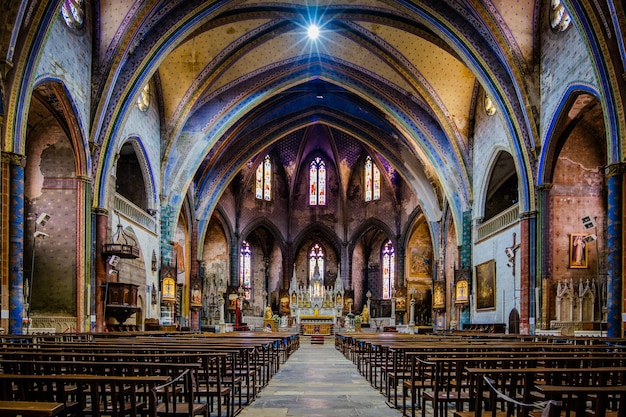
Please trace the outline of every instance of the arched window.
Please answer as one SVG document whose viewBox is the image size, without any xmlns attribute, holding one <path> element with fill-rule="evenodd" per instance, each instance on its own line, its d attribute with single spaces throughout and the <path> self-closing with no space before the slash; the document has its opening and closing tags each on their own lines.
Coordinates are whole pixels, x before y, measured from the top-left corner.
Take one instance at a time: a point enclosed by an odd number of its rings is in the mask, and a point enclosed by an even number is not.
<svg viewBox="0 0 626 417">
<path fill-rule="evenodd" d="M 140 111 L 145 112 L 149 109 L 151 96 L 150 87 L 149 83 L 146 83 L 136 101 L 137 106 Z"/>
<path fill-rule="evenodd" d="M 319 272 L 319 277 L 315 277 L 320 281 L 323 282 L 324 278 L 324 261 L 325 257 L 323 247 L 318 243 L 314 244 L 309 253 L 309 281 L 312 282 L 317 268 L 318 274 Z"/>
<path fill-rule="evenodd" d="M 556 32 L 562 32 L 566 30 L 570 27 L 571 23 L 571 17 L 562 0 L 551 0 L 550 13 L 549 12 L 550 23 L 552 30 Z"/>
<path fill-rule="evenodd" d="M 380 172 L 376 165 L 372 161 L 371 157 L 367 156 L 364 167 L 364 185 L 365 191 L 364 193 L 366 202 L 372 201 L 380 199 Z"/>
<path fill-rule="evenodd" d="M 326 205 L 326 175 L 325 162 L 320 157 L 316 157 L 310 164 L 310 170 L 309 203 L 311 205 Z"/>
<path fill-rule="evenodd" d="M 248 242 L 244 240 L 242 243 L 240 253 L 240 285 L 244 291 L 244 295 L 245 299 L 249 300 L 251 295 L 251 250 L 250 246 Z"/>
<path fill-rule="evenodd" d="M 395 250 L 390 240 L 387 240 L 382 249 L 382 289 L 383 299 L 390 299 L 392 294 L 394 278 L 395 274 Z"/>
<path fill-rule="evenodd" d="M 141 209 L 146 210 L 149 208 L 145 180 L 142 170 L 142 166 L 132 141 L 127 141 L 120 149 L 119 155 L 116 167 L 116 192 L 130 201 Z"/>
<path fill-rule="evenodd" d="M 270 158 L 268 154 L 264 159 L 259 165 L 256 171 L 256 199 L 268 201 L 271 201 L 272 179 L 272 166 Z"/>
<path fill-rule="evenodd" d="M 83 0 L 67 0 L 62 3 L 61 9 L 61 14 L 67 26 L 72 29 L 77 30 L 83 27 L 84 17 Z"/>
</svg>

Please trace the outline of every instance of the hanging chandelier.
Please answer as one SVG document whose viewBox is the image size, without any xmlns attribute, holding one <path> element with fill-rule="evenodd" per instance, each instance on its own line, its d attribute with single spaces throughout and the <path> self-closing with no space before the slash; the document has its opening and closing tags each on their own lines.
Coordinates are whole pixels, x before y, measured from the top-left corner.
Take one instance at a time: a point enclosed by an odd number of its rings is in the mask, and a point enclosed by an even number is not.
<svg viewBox="0 0 626 417">
<path fill-rule="evenodd" d="M 118 220 L 117 231 L 112 237 L 112 242 L 104 244 L 103 254 L 109 256 L 118 256 L 119 258 L 134 259 L 139 258 L 139 249 L 136 240 L 124 231 L 118 214 Z"/>
</svg>

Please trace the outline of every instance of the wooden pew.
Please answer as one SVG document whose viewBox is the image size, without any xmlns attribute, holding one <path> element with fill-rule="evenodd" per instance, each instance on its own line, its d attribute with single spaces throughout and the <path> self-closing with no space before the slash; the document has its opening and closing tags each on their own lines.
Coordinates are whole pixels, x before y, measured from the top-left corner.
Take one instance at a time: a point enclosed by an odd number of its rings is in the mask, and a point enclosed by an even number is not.
<svg viewBox="0 0 626 417">
<path fill-rule="evenodd" d="M 153 397 L 147 394 L 155 387 L 169 381 L 169 377 L 159 376 L 123 377 L 95 375 L 30 375 L 0 374 L 0 401 L 34 401 L 55 402 L 64 404 L 64 411 L 82 413 L 89 409 L 92 417 L 100 417 L 103 411 L 108 408 L 107 414 L 138 416 L 142 414 L 152 417 L 156 417 L 156 404 Z"/>
<path fill-rule="evenodd" d="M 567 368 L 553 368 L 540 367 L 536 368 L 467 368 L 470 378 L 470 393 L 475 400 L 472 404 L 469 412 L 455 412 L 455 417 L 479 417 L 484 413 L 485 399 L 489 390 L 489 384 L 506 397 L 500 397 L 499 401 L 504 400 L 505 406 L 519 408 L 517 415 L 541 415 L 541 410 L 533 412 L 533 406 L 538 400 L 546 404 L 551 400 L 555 400 L 556 393 L 564 394 L 569 391 L 590 391 L 597 390 L 601 393 L 604 387 L 608 391 L 615 389 L 605 387 L 622 387 L 626 371 L 625 367 Z M 541 390 L 546 386 L 551 387 L 545 390 L 550 391 L 552 396 Z M 560 409 L 555 402 L 551 410 Z M 601 407 L 607 407 L 607 401 L 602 402 Z M 605 408 L 596 410 L 598 412 L 607 411 Z M 487 379 L 492 382 L 488 384 L 483 381 Z M 564 405 L 569 408 L 568 403 Z M 494 404 L 489 405 L 493 408 Z"/>
<path fill-rule="evenodd" d="M 65 410 L 65 406 L 63 403 L 53 402 L 19 401 L 0 401 L 0 415 L 8 417 L 18 416 L 27 417 L 54 417 L 60 415 Z"/>
</svg>

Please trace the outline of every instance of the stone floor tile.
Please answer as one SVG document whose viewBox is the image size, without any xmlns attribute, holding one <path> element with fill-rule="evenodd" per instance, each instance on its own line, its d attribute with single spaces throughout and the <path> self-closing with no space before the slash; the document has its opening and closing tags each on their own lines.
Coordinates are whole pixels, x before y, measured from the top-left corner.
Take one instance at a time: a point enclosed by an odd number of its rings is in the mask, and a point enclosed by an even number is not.
<svg viewBox="0 0 626 417">
<path fill-rule="evenodd" d="M 335 349 L 331 338 L 323 345 L 310 345 L 306 337 L 302 337 L 300 348 L 289 359 L 261 392 L 256 400 L 239 414 L 239 417 L 256 417 L 275 416 L 298 417 L 401 417 L 401 411 L 390 407 L 385 403 L 386 397 L 371 386 L 359 373 L 354 365 Z"/>
</svg>

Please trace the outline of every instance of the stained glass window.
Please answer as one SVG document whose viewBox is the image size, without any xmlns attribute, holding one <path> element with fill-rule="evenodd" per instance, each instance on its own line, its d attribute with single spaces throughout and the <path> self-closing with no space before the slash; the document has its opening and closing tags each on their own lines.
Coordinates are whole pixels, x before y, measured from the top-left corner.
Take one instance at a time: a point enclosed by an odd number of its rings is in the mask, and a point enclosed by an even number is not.
<svg viewBox="0 0 626 417">
<path fill-rule="evenodd" d="M 552 29 L 556 32 L 562 32 L 569 28 L 571 21 L 571 17 L 562 0 L 551 0 L 550 15 L 550 24 Z"/>
<path fill-rule="evenodd" d="M 493 116 L 496 112 L 496 107 L 491 98 L 486 94 L 485 93 L 484 100 L 484 105 L 485 111 L 488 116 Z"/>
<path fill-rule="evenodd" d="M 309 281 L 312 281 L 315 273 L 316 267 L 317 266 L 319 273 L 319 278 L 323 283 L 324 277 L 324 251 L 322 247 L 319 243 L 316 243 L 311 249 L 309 253 Z"/>
<path fill-rule="evenodd" d="M 83 0 L 67 0 L 62 3 L 61 9 L 61 14 L 67 26 L 71 28 L 76 30 L 82 28 L 84 20 Z"/>
<path fill-rule="evenodd" d="M 380 172 L 376 165 L 372 161 L 371 157 L 369 155 L 366 159 L 364 167 L 364 176 L 365 180 L 364 184 L 365 190 L 365 201 L 367 202 L 381 199 L 380 198 L 380 192 L 381 188 L 380 183 Z"/>
<path fill-rule="evenodd" d="M 310 164 L 309 180 L 309 205 L 326 205 L 326 175 L 325 162 L 320 157 L 316 157 Z"/>
<path fill-rule="evenodd" d="M 251 250 L 250 246 L 248 242 L 244 240 L 241 246 L 240 257 L 240 284 L 244 291 L 244 297 L 249 300 L 251 296 Z"/>
<path fill-rule="evenodd" d="M 272 179 L 272 166 L 270 158 L 268 154 L 264 159 L 259 165 L 256 171 L 255 189 L 256 189 L 255 197 L 260 200 L 271 201 Z"/>
<path fill-rule="evenodd" d="M 382 281 L 382 287 L 383 299 L 390 299 L 392 294 L 394 278 L 395 274 L 395 250 L 390 240 L 387 240 L 382 249 L 382 260 L 383 266 L 382 270 L 383 274 Z"/>
<path fill-rule="evenodd" d="M 145 112 L 147 111 L 150 105 L 150 90 L 149 83 L 146 83 L 146 84 L 142 90 L 142 91 L 137 99 L 136 105 L 140 111 Z"/>
</svg>

